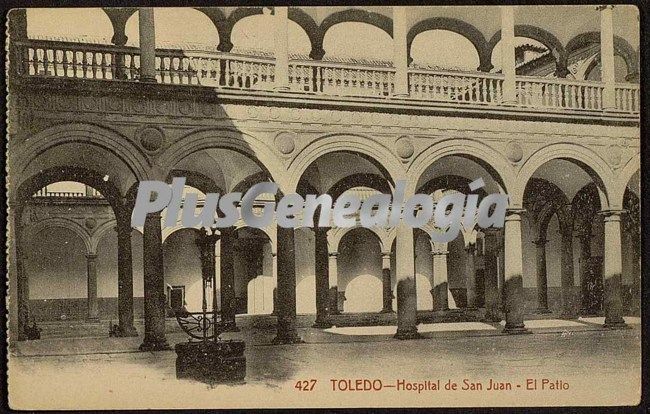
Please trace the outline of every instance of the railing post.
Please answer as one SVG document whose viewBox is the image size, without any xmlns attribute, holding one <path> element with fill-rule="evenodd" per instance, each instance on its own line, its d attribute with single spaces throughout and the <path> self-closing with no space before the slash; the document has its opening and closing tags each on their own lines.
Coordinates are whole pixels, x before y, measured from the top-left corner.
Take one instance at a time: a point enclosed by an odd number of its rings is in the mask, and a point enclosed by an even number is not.
<svg viewBox="0 0 650 414">
<path fill-rule="evenodd" d="M 517 103 L 515 79 L 515 60 L 514 37 L 514 10 L 512 6 L 501 6 L 501 65 L 504 76 L 504 80 L 502 94 L 502 103 L 508 105 L 513 105 Z"/>
<path fill-rule="evenodd" d="M 276 7 L 275 8 L 275 85 L 274 89 L 279 90 L 289 90 L 288 73 L 288 7 Z"/>
<path fill-rule="evenodd" d="M 155 53 L 155 38 L 154 15 L 153 8 L 149 7 L 139 8 L 139 26 L 140 48 L 140 82 L 156 82 Z"/>
<path fill-rule="evenodd" d="M 604 111 L 615 109 L 615 81 L 614 58 L 613 30 L 612 5 L 600 6 L 600 15 L 601 31 L 600 36 L 601 46 L 601 79 L 604 84 L 602 100 L 602 107 Z"/>
<path fill-rule="evenodd" d="M 394 6 L 392 10 L 393 12 L 393 58 L 395 70 L 394 87 L 394 95 L 398 97 L 405 97 L 409 95 L 408 86 L 408 65 L 406 31 L 406 10 L 404 6 Z"/>
</svg>

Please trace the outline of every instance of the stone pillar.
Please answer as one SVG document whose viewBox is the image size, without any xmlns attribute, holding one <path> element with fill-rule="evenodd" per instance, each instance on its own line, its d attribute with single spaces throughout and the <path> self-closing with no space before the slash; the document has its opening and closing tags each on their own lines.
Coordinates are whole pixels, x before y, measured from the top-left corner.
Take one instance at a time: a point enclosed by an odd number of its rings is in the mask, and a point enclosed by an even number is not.
<svg viewBox="0 0 650 414">
<path fill-rule="evenodd" d="M 404 6 L 393 6 L 392 10 L 393 14 L 393 58 L 395 70 L 394 85 L 394 96 L 403 97 L 408 96 L 408 67 L 407 44 L 406 9 Z"/>
<path fill-rule="evenodd" d="M 277 254 L 276 252 L 272 252 L 272 265 L 273 287 L 273 310 L 272 314 L 277 316 L 277 311 L 278 307 L 277 302 L 277 283 L 278 279 L 277 264 Z"/>
<path fill-rule="evenodd" d="M 506 324 L 504 330 L 505 333 L 514 334 L 527 333 L 531 332 L 524 326 L 524 306 L 522 248 L 521 223 L 521 215 L 525 210 L 509 209 L 506 214 L 504 226 L 504 286 L 503 290 L 504 300 L 504 305 Z"/>
<path fill-rule="evenodd" d="M 413 229 L 409 227 L 401 221 L 397 227 L 396 246 L 396 269 L 397 293 L 397 331 L 394 338 L 401 339 L 412 339 L 421 337 L 417 331 L 417 304 L 415 282 L 415 271 L 414 244 Z"/>
<path fill-rule="evenodd" d="M 329 263 L 328 267 L 329 277 L 329 310 L 330 315 L 336 315 L 340 314 L 338 306 L 338 290 L 337 286 L 338 278 L 338 263 L 337 259 L 338 255 L 338 252 L 329 252 Z"/>
<path fill-rule="evenodd" d="M 163 258 L 161 222 L 160 213 L 152 213 L 147 215 L 144 225 L 143 234 L 144 307 L 145 327 L 144 341 L 140 346 L 141 351 L 153 351 L 170 349 L 165 336 L 165 315 L 166 303 Z"/>
<path fill-rule="evenodd" d="M 156 83 L 155 50 L 155 36 L 154 15 L 153 8 L 149 7 L 142 7 L 138 9 L 139 15 L 140 66 L 140 81 Z"/>
<path fill-rule="evenodd" d="M 604 304 L 605 322 L 604 326 L 608 328 L 617 328 L 626 326 L 623 318 L 621 290 L 622 266 L 622 252 L 621 229 L 620 225 L 622 210 L 610 210 L 602 212 L 604 219 L 604 262 L 603 266 L 604 288 Z"/>
<path fill-rule="evenodd" d="M 296 325 L 296 290 L 294 229 L 290 228 L 285 228 L 278 226 L 277 229 L 278 280 L 277 289 L 277 295 L 278 299 L 277 334 L 273 341 L 275 343 L 299 343 L 304 341 L 298 336 Z"/>
<path fill-rule="evenodd" d="M 611 110 L 615 109 L 615 76 L 614 39 L 612 11 L 613 5 L 600 6 L 600 15 L 601 31 L 600 35 L 601 47 L 601 79 L 604 85 L 602 97 L 602 106 L 604 110 Z"/>
<path fill-rule="evenodd" d="M 288 47 L 288 7 L 274 6 L 275 14 L 274 18 L 275 24 L 275 86 L 275 90 L 289 90 L 288 67 L 289 58 Z"/>
<path fill-rule="evenodd" d="M 432 254 L 433 256 L 433 261 L 432 265 L 433 269 L 433 287 L 431 291 L 433 298 L 433 311 L 443 311 L 449 309 L 449 296 L 447 265 L 448 251 L 444 248 L 438 248 L 434 247 Z"/>
<path fill-rule="evenodd" d="M 27 258 L 23 251 L 23 234 L 24 228 L 20 220 L 22 213 L 22 209 L 10 209 L 11 225 L 12 236 L 9 240 L 10 246 L 12 243 L 15 250 L 14 263 L 14 270 L 16 277 L 17 326 L 16 325 L 17 332 L 11 334 L 12 338 L 16 334 L 17 340 L 21 341 L 29 339 L 26 334 L 28 329 L 30 320 L 29 299 L 29 282 L 24 265 Z M 9 303 L 14 302 L 10 300 Z"/>
<path fill-rule="evenodd" d="M 498 230 L 493 228 L 484 229 L 484 242 L 485 290 L 485 309 L 486 307 L 485 321 L 492 322 L 500 322 L 502 318 L 500 311 L 500 305 L 498 285 L 498 260 L 497 258 L 499 253 L 497 235 Z"/>
<path fill-rule="evenodd" d="M 502 103 L 514 105 L 517 100 L 515 86 L 515 55 L 514 32 L 514 10 L 513 6 L 501 6 L 501 60 L 502 72 L 504 76 L 504 81 L 502 89 Z"/>
<path fill-rule="evenodd" d="M 381 313 L 390 313 L 394 312 L 392 304 L 393 296 L 392 292 L 391 275 L 391 252 L 382 252 L 382 299 L 383 303 Z"/>
<path fill-rule="evenodd" d="M 573 236 L 571 228 L 561 232 L 561 247 L 562 251 L 561 258 L 561 275 L 562 297 L 562 304 L 563 308 L 560 317 L 564 319 L 574 319 L 578 317 L 575 309 L 574 296 L 574 279 L 573 256 Z"/>
<path fill-rule="evenodd" d="M 476 248 L 475 244 L 470 243 L 465 247 L 466 257 L 465 265 L 466 281 L 466 289 L 467 309 L 472 310 L 478 309 L 477 303 L 478 299 L 477 292 L 477 287 L 475 259 Z"/>
<path fill-rule="evenodd" d="M 236 302 L 234 287 L 234 240 L 235 236 L 233 228 L 223 228 L 220 232 L 220 285 L 221 309 L 223 328 L 225 332 L 238 332 L 239 330 L 236 325 L 235 315 L 236 315 Z"/>
<path fill-rule="evenodd" d="M 541 236 L 538 240 L 532 242 L 536 247 L 536 261 L 537 283 L 537 291 L 538 303 L 536 313 L 546 314 L 550 312 L 548 308 L 548 295 L 547 274 L 546 251 L 547 240 Z"/>
<path fill-rule="evenodd" d="M 118 243 L 117 241 L 118 256 L 117 260 L 118 266 L 118 321 L 119 330 L 116 334 L 122 337 L 128 337 L 137 336 L 137 332 L 134 326 L 133 295 L 133 278 L 132 255 L 131 234 L 130 217 L 125 219 L 118 219 L 118 224 L 116 228 Z"/>
<path fill-rule="evenodd" d="M 591 311 L 588 301 L 590 296 L 589 290 L 590 272 L 591 246 L 591 234 L 589 233 L 580 234 L 578 237 L 580 242 L 579 275 L 580 273 L 580 299 L 581 303 L 580 310 L 581 314 L 586 315 L 590 313 Z"/>
<path fill-rule="evenodd" d="M 97 268 L 96 263 L 97 255 L 94 253 L 89 253 L 85 255 L 87 267 L 87 320 L 92 321 L 98 321 L 99 317 L 97 290 Z"/>
<path fill-rule="evenodd" d="M 318 328 L 328 328 L 332 326 L 329 320 L 329 310 L 330 306 L 329 297 L 329 256 L 327 234 L 328 229 L 318 227 L 314 229 L 315 231 L 315 273 L 316 281 L 315 285 L 316 291 L 316 320 L 313 327 Z"/>
</svg>

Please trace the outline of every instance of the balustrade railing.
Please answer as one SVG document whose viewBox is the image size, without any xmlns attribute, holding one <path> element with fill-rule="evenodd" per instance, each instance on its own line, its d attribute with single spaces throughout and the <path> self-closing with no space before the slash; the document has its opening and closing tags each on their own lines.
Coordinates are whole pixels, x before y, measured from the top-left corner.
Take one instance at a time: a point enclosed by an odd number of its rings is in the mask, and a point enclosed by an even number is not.
<svg viewBox="0 0 650 414">
<path fill-rule="evenodd" d="M 140 61 L 138 48 L 44 40 L 26 40 L 15 44 L 18 74 L 23 76 L 56 77 L 108 80 L 138 80 Z M 156 70 L 158 82 L 164 84 L 197 85 L 231 89 L 256 90 L 273 90 L 275 79 L 275 63 L 273 58 L 240 55 L 229 53 L 172 49 L 156 49 Z M 289 63 L 289 87 L 292 92 L 337 96 L 362 97 L 393 97 L 395 69 L 391 67 L 304 60 L 294 60 Z M 457 72 L 409 68 L 408 81 L 409 100 L 498 106 L 502 103 L 504 78 L 502 74 Z M 604 83 L 563 79 L 517 76 L 515 84 L 516 106 L 537 109 L 566 109 L 586 111 L 599 111 L 603 109 Z M 615 109 L 620 112 L 639 113 L 639 86 L 634 84 L 617 84 L 615 88 Z"/>
<path fill-rule="evenodd" d="M 519 106 L 535 108 L 548 108 L 590 110 L 602 110 L 603 84 L 598 82 L 581 81 L 549 78 L 517 77 L 515 90 Z"/>
<path fill-rule="evenodd" d="M 409 75 L 409 90 L 411 98 L 435 101 L 463 102 L 498 105 L 502 98 L 503 75 L 482 73 L 476 74 L 441 71 L 419 70 L 410 70 Z"/>
<path fill-rule="evenodd" d="M 640 109 L 640 101 L 639 103 L 640 94 L 639 85 L 631 84 L 617 84 L 615 88 L 615 107 L 619 110 L 631 113 L 638 113 Z"/>
</svg>

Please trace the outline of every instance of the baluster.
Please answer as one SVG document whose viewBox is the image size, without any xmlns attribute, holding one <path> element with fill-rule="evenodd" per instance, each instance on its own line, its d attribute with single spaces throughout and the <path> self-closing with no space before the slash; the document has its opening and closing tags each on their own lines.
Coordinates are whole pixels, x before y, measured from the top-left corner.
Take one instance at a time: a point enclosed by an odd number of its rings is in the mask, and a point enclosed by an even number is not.
<svg viewBox="0 0 650 414">
<path fill-rule="evenodd" d="M 46 75 L 47 73 L 47 67 L 46 69 L 47 60 L 46 53 L 44 49 L 39 48 L 37 51 L 36 56 L 37 54 L 38 67 L 37 74 L 40 75 Z"/>
</svg>

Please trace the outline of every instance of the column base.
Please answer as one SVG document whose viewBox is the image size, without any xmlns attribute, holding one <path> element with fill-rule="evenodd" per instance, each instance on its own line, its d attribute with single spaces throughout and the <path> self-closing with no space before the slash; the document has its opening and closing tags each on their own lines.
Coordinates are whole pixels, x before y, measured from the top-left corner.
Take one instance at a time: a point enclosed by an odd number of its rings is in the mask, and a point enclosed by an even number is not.
<svg viewBox="0 0 650 414">
<path fill-rule="evenodd" d="M 165 338 L 151 339 L 145 338 L 143 343 L 140 345 L 139 350 L 142 351 L 146 351 L 150 352 L 159 351 L 171 350 L 170 346 Z"/>
<path fill-rule="evenodd" d="M 506 325 L 502 332 L 506 334 L 512 335 L 525 334 L 532 334 L 532 331 L 531 331 L 523 325 L 519 326 L 509 327 Z"/>
<path fill-rule="evenodd" d="M 113 330 L 109 331 L 109 336 L 118 337 L 134 337 L 138 336 L 138 333 L 136 329 L 133 325 L 127 326 L 122 327 L 124 326 L 115 325 L 116 330 Z"/>
<path fill-rule="evenodd" d="M 608 320 L 606 319 L 604 325 L 603 323 L 603 328 L 612 330 L 621 329 L 627 329 L 631 328 L 624 320 L 622 317 L 620 318 L 611 318 L 614 320 Z"/>
<path fill-rule="evenodd" d="M 227 322 L 222 325 L 222 332 L 240 332 L 240 329 L 237 327 L 235 322 Z"/>
<path fill-rule="evenodd" d="M 396 334 L 394 336 L 395 339 L 404 340 L 417 339 L 421 339 L 422 337 L 418 332 L 416 327 L 413 328 L 404 330 L 400 330 L 398 327 Z"/>
<path fill-rule="evenodd" d="M 92 316 L 94 317 L 86 317 L 85 321 L 91 323 L 99 323 L 100 321 L 99 317 L 98 317 Z"/>
<path fill-rule="evenodd" d="M 385 308 L 380 311 L 380 313 L 395 313 L 395 311 L 391 308 Z"/>
<path fill-rule="evenodd" d="M 324 329 L 332 327 L 333 325 L 330 321 L 325 318 L 320 319 L 317 317 L 313 325 L 311 326 L 314 328 Z"/>
<path fill-rule="evenodd" d="M 290 332 L 292 333 L 281 333 L 283 334 L 278 333 L 277 335 L 272 341 L 273 344 L 293 344 L 304 343 L 304 340 L 294 332 Z"/>
<path fill-rule="evenodd" d="M 536 315 L 537 314 L 548 314 L 553 313 L 547 308 L 539 308 L 535 310 Z"/>
</svg>

